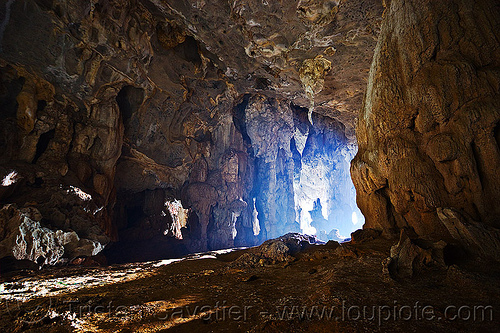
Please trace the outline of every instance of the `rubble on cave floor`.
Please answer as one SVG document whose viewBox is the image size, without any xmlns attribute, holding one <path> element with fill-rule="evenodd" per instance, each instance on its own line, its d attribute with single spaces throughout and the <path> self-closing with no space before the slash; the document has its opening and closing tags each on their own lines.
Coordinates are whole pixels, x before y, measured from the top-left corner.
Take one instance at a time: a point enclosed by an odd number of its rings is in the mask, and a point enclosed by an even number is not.
<svg viewBox="0 0 500 333">
<path fill-rule="evenodd" d="M 166 331 L 181 332 L 354 332 L 397 331 L 460 332 L 469 331 L 495 332 L 498 326 L 497 311 L 500 305 L 500 287 L 498 269 L 492 266 L 482 271 L 466 262 L 419 271 L 410 278 L 395 280 L 384 272 L 382 262 L 391 255 L 390 247 L 398 241 L 372 237 L 358 237 L 358 241 L 340 244 L 334 241 L 319 245 L 309 239 L 301 239 L 293 234 L 269 241 L 257 248 L 228 250 L 193 255 L 182 259 L 94 268 L 74 267 L 43 270 L 35 274 L 14 274 L 1 284 L 0 331 L 5 332 L 154 332 Z"/>
</svg>

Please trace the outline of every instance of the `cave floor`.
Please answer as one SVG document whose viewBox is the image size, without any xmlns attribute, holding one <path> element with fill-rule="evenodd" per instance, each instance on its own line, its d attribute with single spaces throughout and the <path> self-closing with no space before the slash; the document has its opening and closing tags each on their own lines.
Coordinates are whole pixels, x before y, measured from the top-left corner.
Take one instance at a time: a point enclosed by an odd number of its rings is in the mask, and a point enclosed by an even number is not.
<svg viewBox="0 0 500 333">
<path fill-rule="evenodd" d="M 298 254 L 293 262 L 251 266 L 235 260 L 247 250 L 239 250 L 223 254 L 192 257 L 188 260 L 141 263 L 94 268 L 71 267 L 5 276 L 1 285 L 0 332 L 7 332 L 291 332 L 499 332 L 500 276 L 498 266 L 480 267 L 471 263 L 439 270 L 427 271 L 412 279 L 396 281 L 383 274 L 381 261 L 389 255 L 390 243 L 381 239 L 360 244 L 344 244 L 337 248 L 328 245 L 316 246 Z M 483 312 L 479 306 L 492 306 Z"/>
</svg>

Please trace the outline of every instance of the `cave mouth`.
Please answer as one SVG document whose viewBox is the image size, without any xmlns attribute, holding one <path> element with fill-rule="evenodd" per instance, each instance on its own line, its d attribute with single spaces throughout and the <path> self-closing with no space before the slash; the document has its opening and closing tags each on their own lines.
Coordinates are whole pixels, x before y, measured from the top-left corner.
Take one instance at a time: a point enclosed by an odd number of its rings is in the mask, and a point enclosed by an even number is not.
<svg viewBox="0 0 500 333">
<path fill-rule="evenodd" d="M 356 203 L 356 192 L 350 174 L 351 162 L 357 152 L 357 144 L 353 138 L 346 135 L 346 125 L 334 118 L 317 113 L 313 113 L 314 123 L 308 121 L 308 109 L 261 95 L 244 95 L 238 104 L 233 105 L 232 130 L 232 143 L 212 156 L 197 157 L 185 166 L 189 174 L 186 180 L 176 188 L 164 187 L 149 188 L 141 191 L 126 189 L 130 184 L 122 178 L 130 170 L 118 169 L 118 192 L 115 218 L 117 229 L 117 240 L 108 245 L 105 251 L 109 262 L 147 261 L 172 258 L 193 253 L 233 248 L 257 246 L 268 240 L 277 238 L 290 233 L 299 233 L 314 236 L 324 242 L 332 241 L 342 242 L 350 240 L 350 234 L 364 225 L 364 217 Z M 122 112 L 126 117 L 131 94 L 120 92 L 118 100 Z M 214 131 L 211 135 L 215 143 L 220 143 L 220 133 Z M 275 132 L 278 125 L 283 135 Z M 165 144 L 157 150 L 169 149 Z M 280 116 L 277 112 L 287 113 Z M 151 187 L 159 185 L 155 182 Z"/>
<path fill-rule="evenodd" d="M 363 227 L 364 217 L 356 203 L 356 191 L 350 175 L 350 164 L 357 151 L 357 145 L 343 142 L 337 142 L 334 149 L 324 140 L 317 144 L 316 151 L 311 153 L 307 151 L 307 142 L 303 154 L 300 172 L 295 178 L 293 185 L 296 209 L 296 218 L 300 225 L 301 233 L 315 235 L 322 241 L 332 240 L 341 242 L 350 240 L 351 233 Z M 322 143 L 325 147 L 317 146 Z"/>
<path fill-rule="evenodd" d="M 323 241 L 344 241 L 349 239 L 352 232 L 363 227 L 364 218 L 356 203 L 356 193 L 350 174 L 350 164 L 357 152 L 357 144 L 354 138 L 347 135 L 347 125 L 332 117 L 315 112 L 311 123 L 308 117 L 309 109 L 292 103 L 285 105 L 271 98 L 245 95 L 240 104 L 235 106 L 233 121 L 248 147 L 248 154 L 255 159 L 254 168 L 255 172 L 250 196 L 245 199 L 251 215 L 241 218 L 247 229 L 243 237 L 246 242 L 250 242 L 255 235 L 257 241 L 252 245 L 293 232 L 316 236 Z M 275 129 L 276 125 L 282 129 L 279 134 Z M 268 112 L 262 119 L 263 109 Z M 293 117 L 293 122 L 285 120 Z M 287 114 L 277 116 L 281 112 Z"/>
</svg>

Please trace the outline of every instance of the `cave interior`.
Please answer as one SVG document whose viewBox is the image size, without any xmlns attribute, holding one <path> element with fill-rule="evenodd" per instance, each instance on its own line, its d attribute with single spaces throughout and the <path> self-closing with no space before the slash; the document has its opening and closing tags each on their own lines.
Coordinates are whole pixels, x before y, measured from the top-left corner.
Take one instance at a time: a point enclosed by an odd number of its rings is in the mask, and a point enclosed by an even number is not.
<svg viewBox="0 0 500 333">
<path fill-rule="evenodd" d="M 499 0 L 350 0 L 236 1 L 212 0 L 10 0 L 0 3 L 0 298 L 0 328 L 5 331 L 60 332 L 211 331 L 293 332 L 428 331 L 497 331 L 500 300 L 500 19 Z M 335 320 L 298 316 L 261 315 L 268 307 L 295 306 L 313 307 L 331 305 L 343 313 Z M 425 310 L 406 321 L 397 305 L 422 301 L 437 310 L 433 320 L 423 320 Z M 244 320 L 214 317 L 220 309 L 211 305 L 215 300 L 245 309 Z M 345 303 L 379 306 L 378 321 L 356 315 L 352 307 L 344 314 Z M 175 317 L 171 310 L 194 306 L 209 309 Z M 386 304 L 394 307 L 393 321 L 382 320 Z M 81 311 L 67 310 L 68 299 L 75 299 Z M 247 317 L 247 305 L 263 311 Z M 95 308 L 109 304 L 107 317 Z M 482 307 L 483 320 L 476 320 L 476 307 Z"/>
</svg>

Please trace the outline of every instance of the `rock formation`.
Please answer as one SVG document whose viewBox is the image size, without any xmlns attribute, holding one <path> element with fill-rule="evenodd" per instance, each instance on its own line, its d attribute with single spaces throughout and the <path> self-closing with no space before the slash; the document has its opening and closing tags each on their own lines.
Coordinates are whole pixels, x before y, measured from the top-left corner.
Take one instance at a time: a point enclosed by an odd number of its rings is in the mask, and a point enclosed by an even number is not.
<svg viewBox="0 0 500 333">
<path fill-rule="evenodd" d="M 45 227 L 42 227 L 40 223 L 41 215 L 35 208 L 26 208 L 20 211 L 9 205 L 5 205 L 1 211 L 2 221 L 6 221 L 1 227 L 1 233 L 5 236 L 0 243 L 0 254 L 4 257 L 8 257 L 12 254 L 13 257 L 18 260 L 29 260 L 41 265 L 56 265 L 64 255 L 67 258 L 72 259 L 81 256 L 90 256 L 98 254 L 102 250 L 102 246 L 99 242 L 86 239 L 80 239 L 74 231 L 70 232 L 64 232 L 61 230 L 54 231 Z"/>
<path fill-rule="evenodd" d="M 382 5 L 378 0 L 349 2 L 302 0 L 284 4 L 265 1 L 196 1 L 116 0 L 76 1 L 16 0 L 0 5 L 0 150 L 1 204 L 11 204 L 13 209 L 35 208 L 41 213 L 40 229 L 74 233 L 80 239 L 87 239 L 100 249 L 112 242 L 107 254 L 111 261 L 155 259 L 200 250 L 255 244 L 308 226 L 307 209 L 317 197 L 309 197 L 320 187 L 324 188 L 327 177 L 340 177 L 348 183 L 348 160 L 355 154 L 354 119 L 360 106 L 381 21 Z M 335 220 L 336 212 L 351 208 L 346 199 L 337 206 L 323 195 L 339 196 L 342 190 L 338 182 L 330 181 L 321 197 L 325 205 L 325 218 Z M 180 200 L 188 212 L 181 225 L 168 206 Z M 322 166 L 316 182 L 308 180 L 308 171 L 315 167 L 314 157 L 322 158 Z M 354 197 L 352 184 L 347 197 Z"/>
<path fill-rule="evenodd" d="M 500 15 L 497 1 L 371 1 L 296 0 L 285 3 L 268 1 L 70 0 L 16 0 L 0 4 L 0 204 L 8 211 L 37 210 L 38 218 L 17 218 L 18 225 L 4 231 L 0 241 L 23 236 L 27 244 L 37 243 L 32 228 L 48 235 L 59 232 L 92 245 L 86 256 L 104 248 L 110 262 L 154 259 L 210 249 L 254 245 L 290 232 L 316 233 L 321 239 L 343 239 L 364 221 L 354 202 L 355 190 L 350 181 L 349 162 L 358 153 L 351 167 L 359 206 L 366 218 L 365 229 L 376 229 L 368 234 L 396 238 L 402 229 L 414 238 L 466 247 L 470 251 L 499 259 L 499 177 L 495 174 L 500 164 L 498 23 Z M 55 237 L 49 248 L 58 255 L 42 256 L 49 265 L 71 256 L 75 245 Z M 3 226 L 13 220 L 3 215 Z"/>
<path fill-rule="evenodd" d="M 391 236 L 402 229 L 412 230 L 418 237 L 460 244 L 470 252 L 498 259 L 500 216 L 498 201 L 500 192 L 500 144 L 499 137 L 500 111 L 499 41 L 500 7 L 498 1 L 389 1 L 387 7 L 370 74 L 365 101 L 358 121 L 357 132 L 359 151 L 352 164 L 353 179 L 358 192 L 357 202 L 366 218 L 365 228 L 373 228 Z"/>
</svg>

